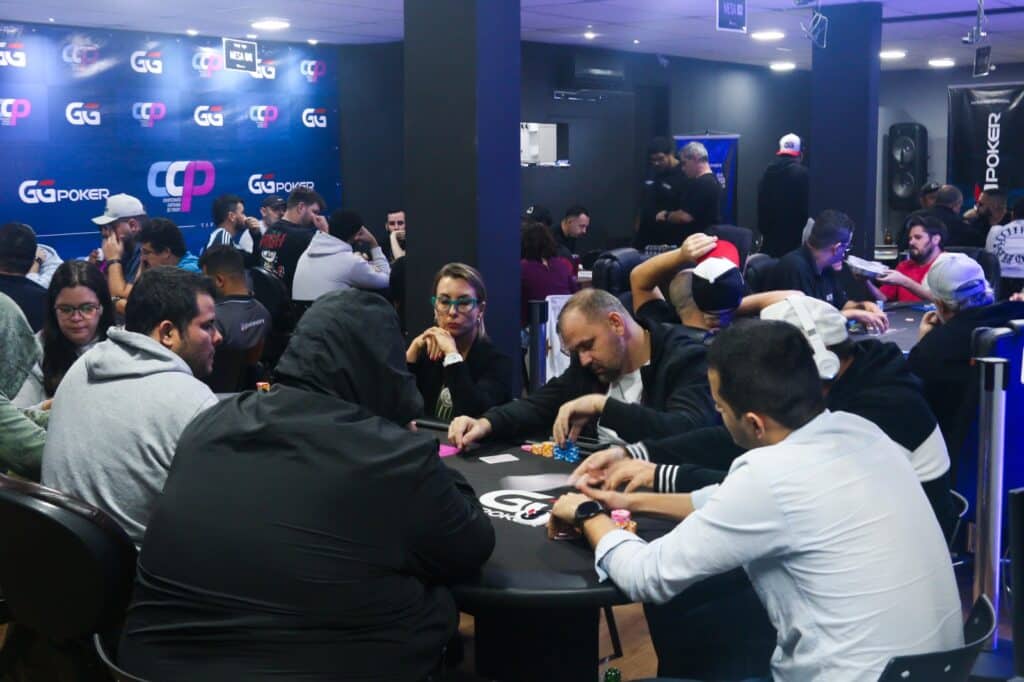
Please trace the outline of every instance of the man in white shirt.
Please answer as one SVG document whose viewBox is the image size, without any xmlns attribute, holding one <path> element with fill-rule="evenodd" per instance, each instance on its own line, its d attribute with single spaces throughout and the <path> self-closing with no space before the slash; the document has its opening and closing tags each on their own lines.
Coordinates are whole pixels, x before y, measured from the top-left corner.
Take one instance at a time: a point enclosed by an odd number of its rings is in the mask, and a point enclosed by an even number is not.
<svg viewBox="0 0 1024 682">
<path fill-rule="evenodd" d="M 389 285 L 390 265 L 373 235 L 364 225 L 361 217 L 353 211 L 336 211 L 330 216 L 327 232 L 318 231 L 298 260 L 293 283 L 293 301 L 314 301 L 325 293 L 350 288 L 373 290 L 386 289 Z M 352 248 L 357 243 L 370 244 L 370 261 Z"/>
<path fill-rule="evenodd" d="M 954 576 L 942 534 L 909 462 L 875 425 L 850 413 L 825 411 L 818 372 L 810 347 L 798 329 L 783 322 L 762 320 L 730 327 L 713 343 L 708 357 L 710 386 L 716 406 L 736 443 L 750 450 L 735 460 L 724 482 L 683 495 L 623 494 L 580 486 L 593 500 L 578 494 L 563 495 L 551 513 L 562 521 L 576 523 L 596 550 L 595 567 L 602 579 L 610 578 L 633 599 L 663 603 L 703 579 L 743 566 L 779 634 L 771 668 L 776 680 L 876 681 L 890 657 L 962 647 L 961 611 Z M 671 533 L 649 544 L 615 526 L 599 500 L 614 508 L 623 504 L 638 511 L 655 511 L 684 519 Z"/>
</svg>

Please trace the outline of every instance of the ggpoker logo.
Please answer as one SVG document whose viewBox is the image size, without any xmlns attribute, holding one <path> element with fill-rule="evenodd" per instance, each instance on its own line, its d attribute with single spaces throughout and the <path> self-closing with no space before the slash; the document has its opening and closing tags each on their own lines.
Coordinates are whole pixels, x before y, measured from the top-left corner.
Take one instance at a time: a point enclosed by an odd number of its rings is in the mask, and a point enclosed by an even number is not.
<svg viewBox="0 0 1024 682">
<path fill-rule="evenodd" d="M 109 188 L 77 188 L 65 189 L 56 187 L 56 182 L 52 179 L 45 179 L 41 180 L 29 179 L 20 183 L 18 190 L 19 199 L 25 204 L 54 203 L 69 201 L 73 202 L 84 201 L 101 201 L 109 197 L 110 193 Z"/>
<path fill-rule="evenodd" d="M 534 527 L 545 525 L 550 517 L 550 511 L 555 501 L 551 495 L 540 493 L 516 490 L 496 490 L 481 495 L 479 499 L 485 513 L 494 518 L 499 518 L 519 524 Z"/>
<path fill-rule="evenodd" d="M 223 127 L 224 121 L 223 107 L 219 105 L 200 105 L 195 108 L 193 115 L 193 119 L 198 126 L 205 127 Z"/>
<path fill-rule="evenodd" d="M 250 76 L 255 79 L 261 79 L 276 80 L 276 63 L 272 60 L 268 60 L 258 59 L 256 71 L 249 72 Z"/>
<path fill-rule="evenodd" d="M 315 185 L 314 181 L 299 180 L 293 181 L 278 181 L 274 173 L 257 173 L 249 176 L 248 183 L 248 188 L 251 193 L 256 195 L 263 194 L 289 193 L 298 187 L 303 187 L 311 190 L 315 189 Z"/>
<path fill-rule="evenodd" d="M 316 83 L 326 72 L 326 63 L 319 60 L 304 60 L 300 62 L 300 74 L 306 77 L 307 81 L 311 83 Z"/>
<path fill-rule="evenodd" d="M 140 50 L 131 53 L 129 62 L 132 69 L 135 73 L 146 74 L 161 75 L 163 72 L 163 62 L 161 52 L 156 50 Z"/>
<path fill-rule="evenodd" d="M 75 67 L 84 67 L 95 63 L 99 61 L 100 53 L 100 48 L 96 45 L 88 43 L 70 43 L 65 45 L 62 51 L 62 61 Z"/>
<path fill-rule="evenodd" d="M 132 117 L 140 122 L 141 126 L 147 128 L 153 128 L 157 122 L 165 118 L 167 110 L 165 104 L 161 102 L 134 102 L 132 108 Z"/>
<path fill-rule="evenodd" d="M 204 78 L 211 78 L 214 72 L 224 69 L 224 64 L 223 57 L 217 52 L 207 49 L 202 49 L 194 54 L 192 61 L 192 68 L 201 74 L 199 75 Z"/>
<path fill-rule="evenodd" d="M 22 43 L 18 42 L 6 42 L 0 41 L 0 67 L 26 68 L 27 64 L 27 54 Z"/>
<path fill-rule="evenodd" d="M 273 105 L 256 105 L 249 108 L 248 119 L 256 123 L 258 128 L 265 129 L 271 124 L 277 120 L 279 115 L 279 111 L 277 107 Z"/>
<path fill-rule="evenodd" d="M 327 123 L 326 108 L 307 108 L 302 111 L 301 120 L 304 126 L 310 128 L 327 128 Z"/>
<path fill-rule="evenodd" d="M 163 199 L 168 212 L 191 212 L 193 197 L 208 195 L 214 188 L 216 176 L 215 167 L 209 160 L 176 160 L 174 161 L 159 161 L 151 164 L 147 178 L 147 188 L 151 196 Z"/>
<path fill-rule="evenodd" d="M 97 126 L 101 125 L 102 119 L 100 109 L 100 104 L 96 102 L 89 102 L 73 101 L 68 103 L 65 109 L 65 118 L 71 125 L 78 126 Z"/>
<path fill-rule="evenodd" d="M 30 100 L 22 98 L 4 98 L 0 100 L 0 125 L 7 126 L 16 126 L 19 120 L 27 118 L 31 114 L 32 108 Z"/>
</svg>

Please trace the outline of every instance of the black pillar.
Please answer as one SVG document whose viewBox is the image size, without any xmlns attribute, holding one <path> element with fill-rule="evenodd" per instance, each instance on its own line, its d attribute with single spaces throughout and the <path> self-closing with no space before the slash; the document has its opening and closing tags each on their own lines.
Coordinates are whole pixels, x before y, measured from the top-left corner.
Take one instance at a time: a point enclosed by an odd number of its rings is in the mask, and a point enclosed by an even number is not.
<svg viewBox="0 0 1024 682">
<path fill-rule="evenodd" d="M 519 148 L 520 88 L 520 5 L 519 0 L 404 0 L 405 37 L 404 68 L 405 145 L 404 194 L 408 225 L 406 318 L 409 334 L 417 334 L 433 323 L 429 302 L 431 283 L 437 270 L 447 262 L 461 261 L 479 268 L 484 276 L 488 291 L 486 330 L 497 346 L 518 362 L 521 355 L 519 337 L 520 246 L 519 229 L 520 179 Z"/>
<path fill-rule="evenodd" d="M 850 215 L 857 227 L 852 247 L 856 255 L 873 259 L 875 233 L 878 114 L 882 5 L 877 2 L 825 6 L 820 9 L 829 19 L 826 49 L 813 47 L 811 102 L 811 148 L 808 154 L 810 173 L 810 207 L 812 216 L 824 209 L 838 209 Z"/>
</svg>

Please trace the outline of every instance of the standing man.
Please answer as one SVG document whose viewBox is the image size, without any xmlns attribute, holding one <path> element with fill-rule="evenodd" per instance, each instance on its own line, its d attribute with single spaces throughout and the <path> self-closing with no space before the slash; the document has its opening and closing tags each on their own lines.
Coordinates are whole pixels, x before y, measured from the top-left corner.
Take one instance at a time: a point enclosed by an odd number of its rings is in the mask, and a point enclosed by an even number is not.
<svg viewBox="0 0 1024 682">
<path fill-rule="evenodd" d="M 114 233 L 123 246 L 123 261 L 121 265 L 123 275 L 126 281 L 132 282 L 136 279 L 141 261 L 140 248 L 135 239 L 144 227 L 148 225 L 149 219 L 140 200 L 128 194 L 120 193 L 107 198 L 105 209 L 103 215 L 90 219 L 99 227 L 104 242 Z M 118 295 L 112 290 L 111 295 Z M 90 253 L 90 261 L 94 257 Z M 108 276 L 110 263 L 108 262 Z"/>
<path fill-rule="evenodd" d="M 634 239 L 633 246 L 642 252 L 648 244 L 680 244 L 679 230 L 665 220 L 667 212 L 680 208 L 679 201 L 686 183 L 686 177 L 683 172 L 682 165 L 674 154 L 674 142 L 670 137 L 655 137 L 648 146 L 648 156 L 650 171 L 648 178 L 644 180 L 641 192 L 641 202 L 634 228 L 636 232 Z M 659 215 L 663 216 L 661 220 L 657 220 Z"/>
<path fill-rule="evenodd" d="M 975 235 L 971 227 L 961 216 L 963 201 L 963 196 L 960 190 L 952 185 L 943 185 L 935 194 L 934 205 L 923 214 L 937 218 L 945 224 L 947 231 L 948 239 L 945 246 L 984 246 L 985 234 Z"/>
<path fill-rule="evenodd" d="M 665 221 L 675 226 L 675 243 L 680 243 L 691 234 L 708 232 L 708 228 L 721 222 L 720 213 L 720 201 L 722 188 L 717 177 L 710 168 L 708 152 L 705 146 L 699 142 L 691 141 L 680 150 L 680 158 L 684 173 L 688 180 L 680 202 L 680 208 L 670 211 L 663 211 L 656 216 L 656 220 Z"/>
<path fill-rule="evenodd" d="M 212 208 L 212 216 L 214 223 L 217 227 L 212 231 L 204 250 L 219 244 L 231 245 L 250 254 L 253 241 L 252 234 L 248 242 L 250 249 L 245 249 L 241 244 L 242 236 L 252 231 L 261 236 L 259 224 L 255 218 L 246 218 L 243 200 L 239 196 L 231 194 L 219 195 L 214 201 Z"/>
<path fill-rule="evenodd" d="M 809 217 L 809 176 L 807 168 L 802 164 L 802 139 L 792 132 L 780 137 L 777 159 L 768 166 L 758 185 L 758 228 L 764 238 L 762 251 L 778 258 L 801 245 L 801 232 Z"/>
<path fill-rule="evenodd" d="M 386 228 L 388 239 L 384 247 L 385 253 L 390 263 L 406 255 L 406 216 L 404 210 L 399 209 L 390 211 L 386 214 Z"/>
<path fill-rule="evenodd" d="M 243 232 L 238 243 L 240 248 L 246 252 L 256 254 L 255 246 L 266 232 L 268 228 L 280 220 L 286 208 L 286 201 L 277 195 L 269 195 L 262 201 L 260 211 L 261 217 L 258 223 L 258 233 L 251 230 Z"/>
<path fill-rule="evenodd" d="M 1008 201 L 1006 192 L 997 188 L 993 188 L 980 192 L 975 207 L 965 213 L 964 218 L 971 227 L 972 235 L 987 235 L 991 227 L 999 225 L 1005 225 L 1011 221 L 1012 216 L 1008 208 Z"/>
<path fill-rule="evenodd" d="M 290 296 L 296 267 L 301 254 L 305 251 L 317 230 L 326 232 L 328 228 L 327 221 L 320 213 L 326 208 L 325 201 L 319 193 L 304 187 L 298 187 L 289 194 L 286 210 L 281 219 L 264 234 L 259 246 L 264 268 L 276 275 L 284 281 Z"/>
</svg>

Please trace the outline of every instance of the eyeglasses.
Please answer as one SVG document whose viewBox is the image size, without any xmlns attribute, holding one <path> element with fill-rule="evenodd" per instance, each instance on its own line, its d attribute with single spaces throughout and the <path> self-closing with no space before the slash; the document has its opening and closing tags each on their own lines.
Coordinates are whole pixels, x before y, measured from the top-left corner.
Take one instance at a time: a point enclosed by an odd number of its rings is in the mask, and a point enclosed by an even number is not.
<svg viewBox="0 0 1024 682">
<path fill-rule="evenodd" d="M 476 307 L 479 301 L 475 298 L 469 297 L 461 297 L 454 299 L 444 296 L 431 296 L 431 303 L 435 309 L 441 312 L 447 312 L 454 308 L 459 313 L 468 313 Z"/>
<path fill-rule="evenodd" d="M 77 313 L 86 318 L 90 318 L 102 310 L 102 306 L 98 304 L 86 303 L 78 306 L 66 305 L 56 305 L 54 308 L 58 315 L 65 318 L 71 318 Z"/>
</svg>

